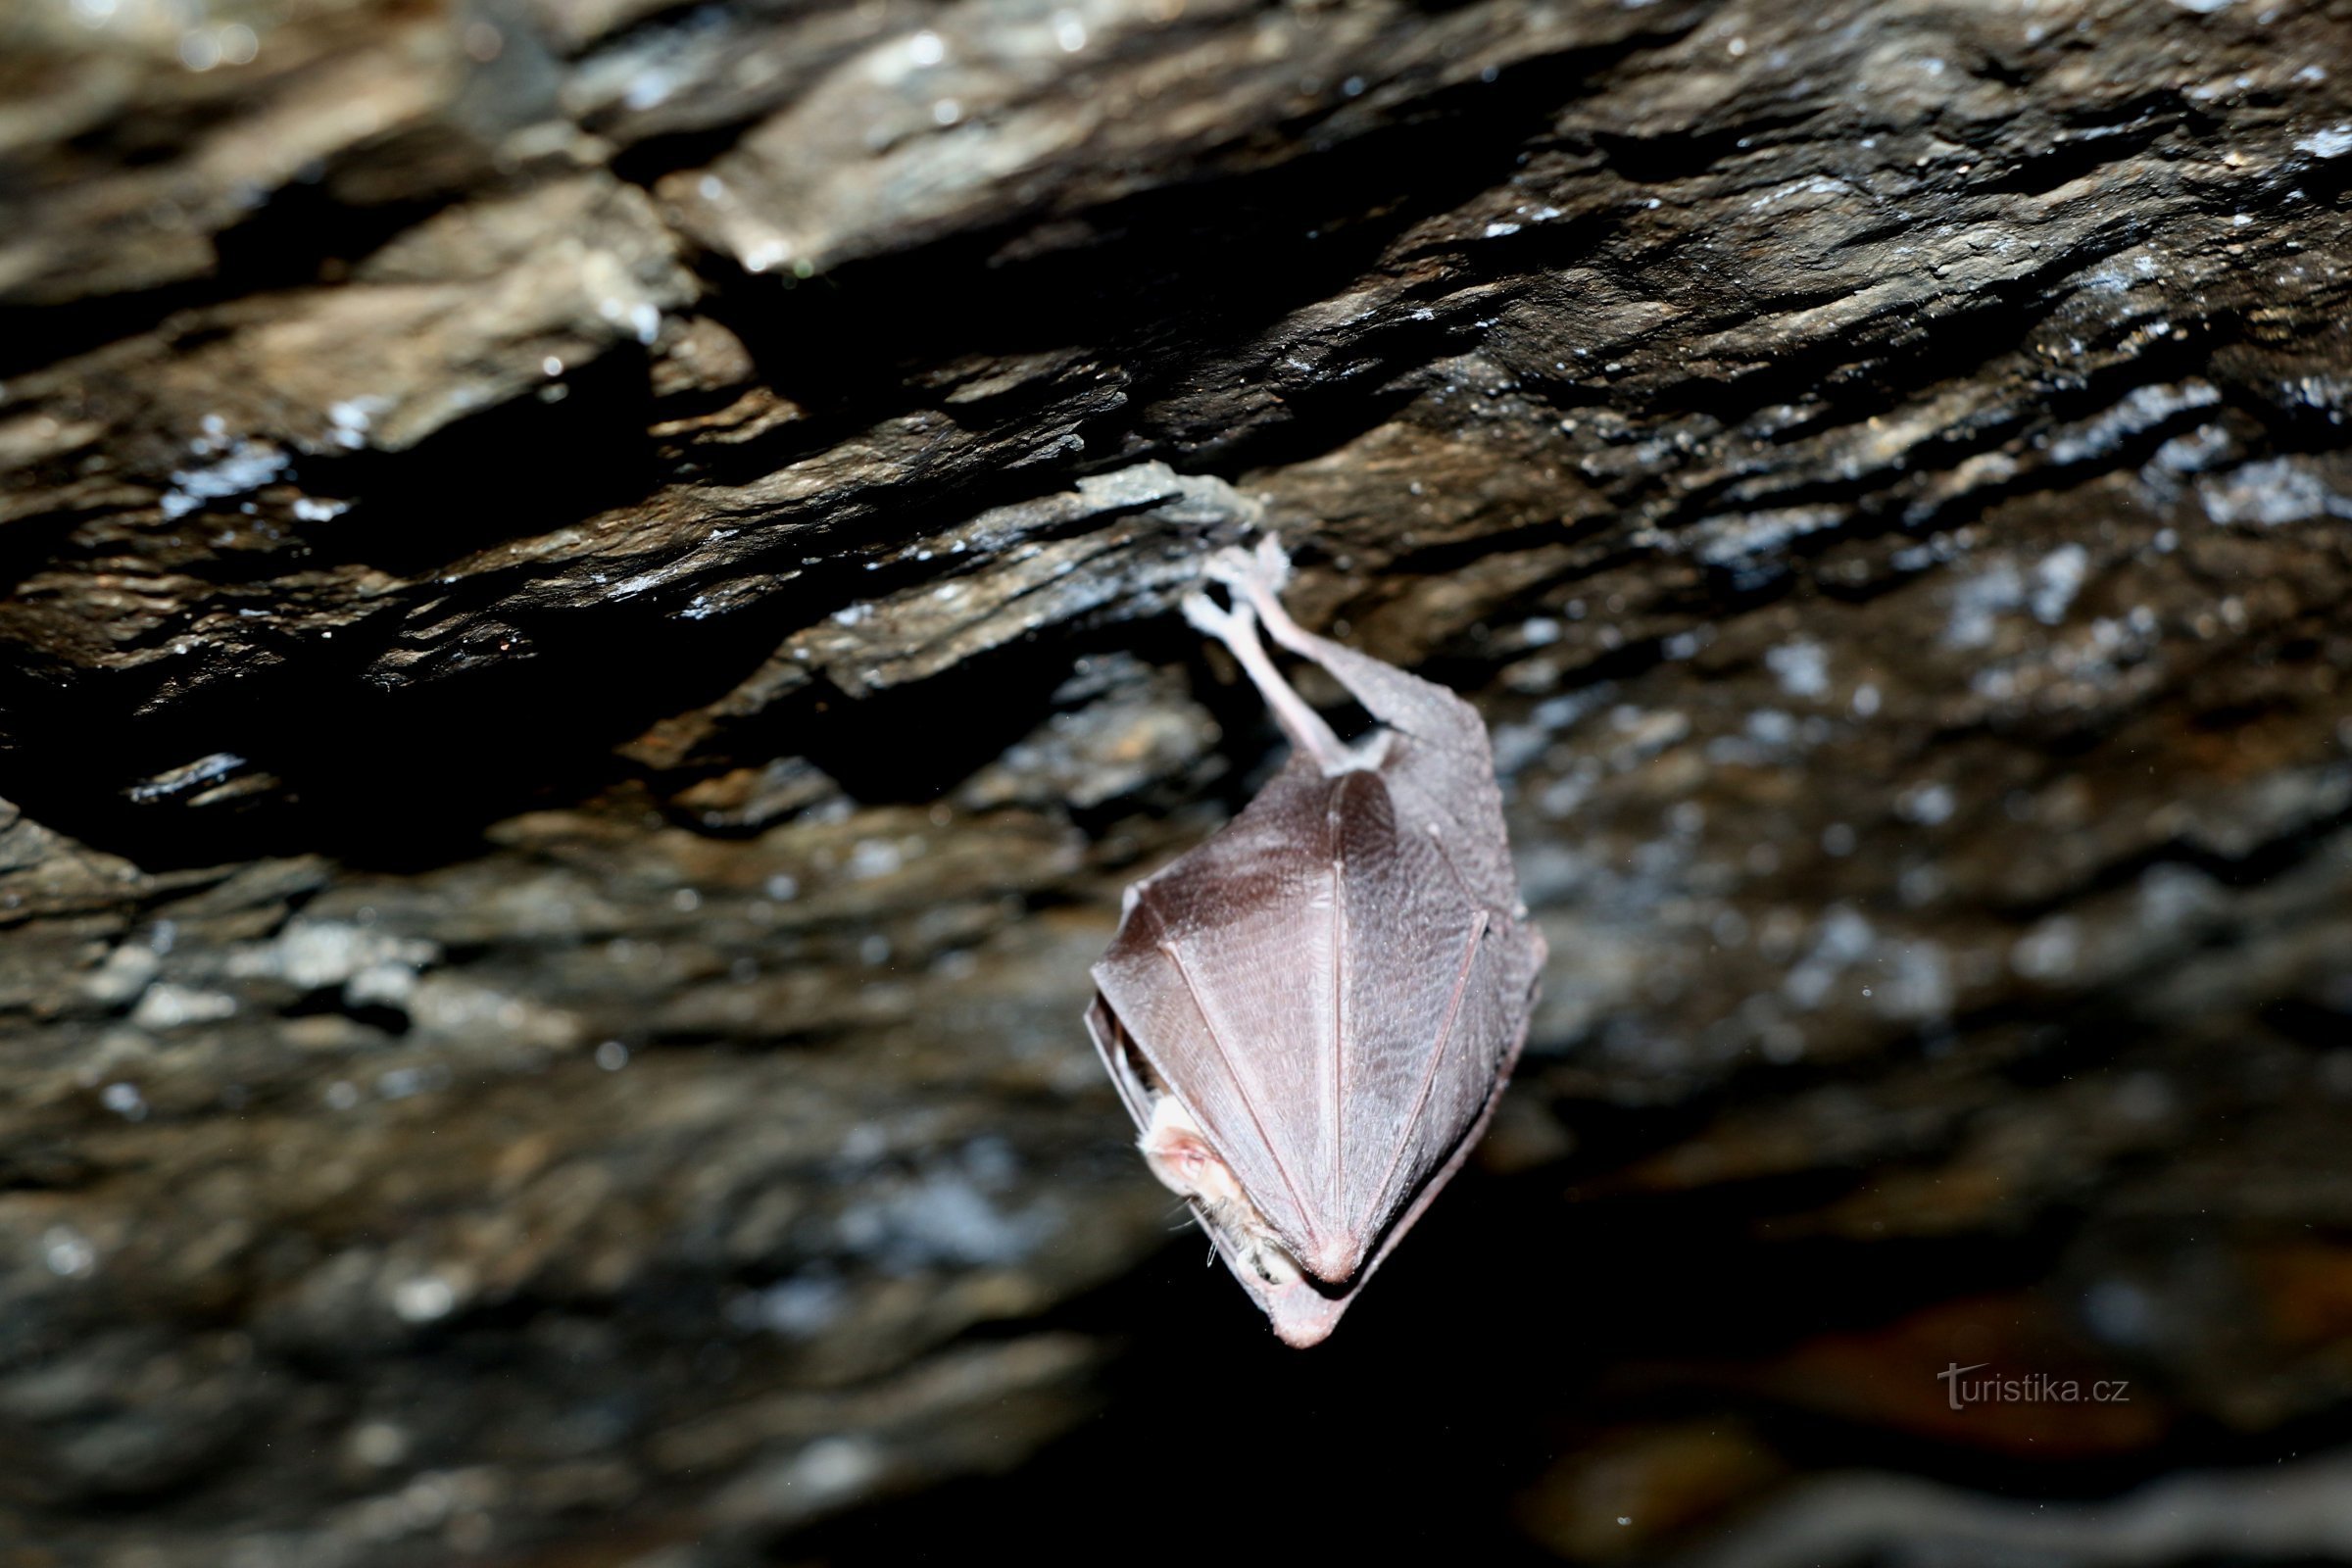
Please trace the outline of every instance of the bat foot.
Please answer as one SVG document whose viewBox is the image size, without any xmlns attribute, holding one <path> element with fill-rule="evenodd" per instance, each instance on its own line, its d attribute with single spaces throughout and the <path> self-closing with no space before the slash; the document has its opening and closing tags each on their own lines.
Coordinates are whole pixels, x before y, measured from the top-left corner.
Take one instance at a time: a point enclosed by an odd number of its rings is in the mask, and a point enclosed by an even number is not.
<svg viewBox="0 0 2352 1568">
<path fill-rule="evenodd" d="M 1292 572 L 1292 564 L 1279 538 L 1270 532 L 1261 536 L 1253 549 L 1253 561 L 1258 579 L 1271 591 L 1278 591 L 1289 582 Z"/>
<path fill-rule="evenodd" d="M 1235 592 L 1236 598 L 1277 594 L 1290 579 L 1292 567 L 1287 554 L 1274 534 L 1262 535 L 1252 550 L 1229 546 L 1211 555 L 1201 567 L 1203 576 L 1224 584 Z"/>
</svg>

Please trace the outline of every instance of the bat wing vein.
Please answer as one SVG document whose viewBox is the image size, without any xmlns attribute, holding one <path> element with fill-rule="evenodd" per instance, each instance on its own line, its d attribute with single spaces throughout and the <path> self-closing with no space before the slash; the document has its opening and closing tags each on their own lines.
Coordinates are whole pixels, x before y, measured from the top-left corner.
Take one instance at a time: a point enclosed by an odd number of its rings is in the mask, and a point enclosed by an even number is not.
<svg viewBox="0 0 2352 1568">
<path fill-rule="evenodd" d="M 1414 1102 L 1402 1124 L 1402 1135 L 1380 1182 L 1374 1189 L 1374 1204 L 1367 1221 L 1377 1218 L 1412 1140 L 1434 1087 L 1435 1078 L 1447 1053 L 1478 952 L 1491 917 L 1488 910 L 1480 909 L 1475 918 L 1442 1029 Z"/>
<path fill-rule="evenodd" d="M 1218 1055 L 1233 1082 L 1259 1139 L 1303 1221 L 1311 1224 L 1312 1209 L 1304 1202 L 1278 1148 L 1267 1132 L 1266 1125 L 1236 1057 L 1226 1044 L 1200 991 L 1173 941 L 1163 939 L 1158 945 L 1177 971 Z"/>
<path fill-rule="evenodd" d="M 1455 858 L 1451 849 L 1442 832 L 1432 832 L 1430 841 L 1467 902 L 1478 906 L 1487 902 L 1471 885 Z M 1438 808 L 1435 801 L 1425 789 L 1398 778 L 1395 783 L 1403 784 L 1417 796 L 1427 808 L 1426 820 L 1433 822 L 1444 820 L 1447 813 Z"/>
<path fill-rule="evenodd" d="M 1333 975 L 1331 1051 L 1334 1090 L 1324 1109 L 1332 1152 L 1331 1174 L 1335 1212 L 1346 1218 L 1345 1133 L 1348 1097 L 1347 1047 L 1347 1016 L 1348 930 L 1345 863 L 1335 811 L 1327 815 L 1327 828 L 1331 830 L 1334 923 L 1332 940 Z"/>
</svg>

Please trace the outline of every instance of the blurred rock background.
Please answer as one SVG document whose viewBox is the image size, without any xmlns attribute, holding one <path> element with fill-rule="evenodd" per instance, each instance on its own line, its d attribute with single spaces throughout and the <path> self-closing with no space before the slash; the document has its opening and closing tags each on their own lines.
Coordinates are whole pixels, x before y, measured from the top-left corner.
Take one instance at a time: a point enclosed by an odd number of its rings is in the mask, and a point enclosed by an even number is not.
<svg viewBox="0 0 2352 1568">
<path fill-rule="evenodd" d="M 1477 1560 L 1747 1564 L 2309 1561 L 2351 1555 L 2352 1019 L 2352 7 L 2335 0 L 22 0 L 0 13 L 0 1505 L 6 1568 L 666 1568 L 942 1559 L 986 1542 L 1048 1560 L 1412 1549 Z M 1282 1350 L 1142 1169 L 1078 1020 L 1123 884 L 1212 831 L 1280 757 L 1255 701 L 1169 612 L 1205 549 L 1264 526 L 1293 544 L 1301 617 L 1468 693 L 1491 717 L 1526 888 L 1555 955 L 1525 1069 L 1483 1153 L 1323 1350 Z M 2129 1386 L 2125 1400 L 1950 1405 L 1948 1365 Z"/>
</svg>

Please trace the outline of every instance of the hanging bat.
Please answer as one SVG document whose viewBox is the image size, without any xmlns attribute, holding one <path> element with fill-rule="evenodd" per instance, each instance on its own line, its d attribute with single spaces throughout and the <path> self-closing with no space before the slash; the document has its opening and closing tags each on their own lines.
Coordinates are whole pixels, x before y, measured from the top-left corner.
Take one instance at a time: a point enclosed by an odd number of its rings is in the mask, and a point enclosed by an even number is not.
<svg viewBox="0 0 2352 1568">
<path fill-rule="evenodd" d="M 1184 1199 L 1284 1343 L 1302 1348 L 1324 1340 L 1366 1281 L 1461 1165 L 1491 1117 L 1524 1041 L 1546 946 L 1517 897 L 1488 736 L 1478 714 L 1452 692 L 1298 627 L 1277 599 L 1289 563 L 1271 538 L 1253 554 L 1225 550 L 1205 569 L 1232 592 L 1229 610 L 1195 592 L 1183 604 L 1188 620 L 1231 650 L 1294 745 L 1289 762 L 1224 830 L 1125 893 L 1120 929 L 1093 973 L 1098 989 L 1087 1025 L 1135 1124 L 1149 1168 Z M 1260 621 L 1279 646 L 1327 669 L 1380 724 L 1364 740 L 1346 745 L 1286 682 L 1256 636 Z"/>
</svg>

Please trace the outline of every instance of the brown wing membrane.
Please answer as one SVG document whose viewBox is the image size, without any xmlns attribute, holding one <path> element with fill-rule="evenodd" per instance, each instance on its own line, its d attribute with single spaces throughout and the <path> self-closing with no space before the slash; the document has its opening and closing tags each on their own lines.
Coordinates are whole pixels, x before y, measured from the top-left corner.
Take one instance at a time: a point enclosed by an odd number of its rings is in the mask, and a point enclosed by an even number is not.
<svg viewBox="0 0 2352 1568">
<path fill-rule="evenodd" d="M 1483 936 L 1495 917 L 1471 900 L 1428 831 L 1397 811 L 1382 773 L 1360 772 L 1335 778 L 1328 814 L 1332 858 L 1348 916 L 1341 958 L 1341 1156 L 1337 1164 L 1340 1231 L 1350 1247 L 1341 1278 L 1355 1271 L 1369 1247 L 1476 1116 L 1493 1085 L 1496 1057 L 1489 1042 L 1460 1032 L 1470 987 L 1493 979 Z"/>
<path fill-rule="evenodd" d="M 1116 940 L 1093 972 L 1102 996 L 1161 1082 L 1184 1102 L 1272 1226 L 1304 1258 L 1332 1226 L 1321 1197 L 1329 1160 L 1319 1101 L 1328 1067 L 1335 950 L 1330 881 L 1323 850 L 1328 783 L 1311 764 L 1293 762 L 1223 832 L 1137 889 Z"/>
<path fill-rule="evenodd" d="M 1099 993 L 1085 1014 L 1089 1033 L 1124 1105 L 1139 1129 L 1150 1124 L 1152 1088 L 1141 1080 L 1129 1052 L 1129 1042 L 1115 1015 Z"/>
<path fill-rule="evenodd" d="M 1360 770 L 1329 778 L 1298 764 L 1268 788 L 1230 830 L 1139 889 L 1127 922 L 1095 975 L 1104 1000 L 1154 1072 L 1187 1104 L 1265 1216 L 1314 1274 L 1335 1284 L 1354 1276 L 1372 1247 L 1481 1113 L 1523 1018 L 1497 996 L 1516 966 L 1494 935 L 1504 917 L 1472 902 L 1433 834 L 1398 813 L 1380 773 Z"/>
</svg>

